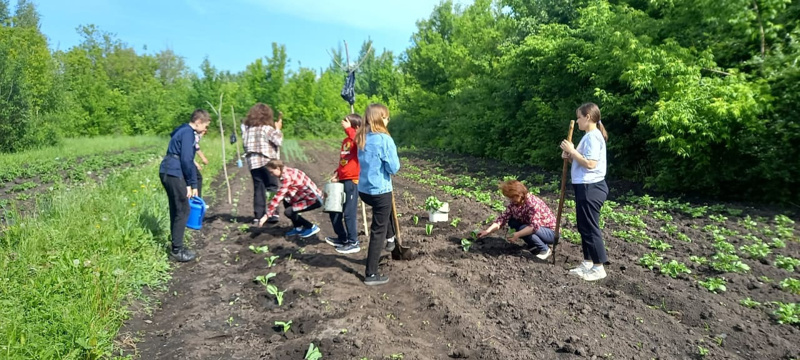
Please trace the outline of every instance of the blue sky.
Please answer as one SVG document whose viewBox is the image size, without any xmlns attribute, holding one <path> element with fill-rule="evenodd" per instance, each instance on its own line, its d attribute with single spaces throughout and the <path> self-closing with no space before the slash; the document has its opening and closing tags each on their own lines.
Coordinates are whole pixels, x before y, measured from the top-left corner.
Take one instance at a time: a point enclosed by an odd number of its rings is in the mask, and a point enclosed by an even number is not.
<svg viewBox="0 0 800 360">
<path fill-rule="evenodd" d="M 225 1 L 199 0 L 34 0 L 41 17 L 41 29 L 49 39 L 51 48 L 68 49 L 82 40 L 75 30 L 79 25 L 96 24 L 101 30 L 116 34 L 118 38 L 141 52 L 145 45 L 150 53 L 169 47 L 186 59 L 187 64 L 196 72 L 206 54 L 214 66 L 221 70 L 240 71 L 257 58 L 271 55 L 271 42 L 286 45 L 292 68 L 296 68 L 299 60 L 303 66 L 317 69 L 328 66 L 331 57 L 325 52 L 347 40 L 352 54 L 358 52 L 363 41 L 371 37 L 377 50 L 389 49 L 397 55 L 410 46 L 410 37 L 416 29 L 416 20 L 427 18 L 439 0 L 232 0 Z"/>
</svg>

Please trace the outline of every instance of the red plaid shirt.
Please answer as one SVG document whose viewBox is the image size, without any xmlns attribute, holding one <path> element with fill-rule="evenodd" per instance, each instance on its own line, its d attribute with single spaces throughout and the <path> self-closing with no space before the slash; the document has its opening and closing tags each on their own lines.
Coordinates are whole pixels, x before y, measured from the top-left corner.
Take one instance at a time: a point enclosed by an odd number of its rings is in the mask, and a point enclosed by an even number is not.
<svg viewBox="0 0 800 360">
<path fill-rule="evenodd" d="M 270 126 L 256 126 L 254 127 L 247 127 L 243 136 L 247 162 L 248 162 L 250 169 L 256 169 L 265 166 L 270 159 L 279 159 L 279 149 L 282 144 L 283 138 L 282 132 Z"/>
<path fill-rule="evenodd" d="M 305 173 L 298 169 L 288 167 L 284 167 L 281 179 L 281 185 L 272 199 L 267 210 L 267 216 L 273 216 L 281 200 L 287 201 L 295 211 L 300 211 L 312 205 L 317 201 L 322 199 L 322 194 L 315 184 Z"/>
<path fill-rule="evenodd" d="M 500 224 L 501 226 L 505 226 L 509 219 L 513 218 L 523 223 L 529 224 L 533 229 L 534 234 L 541 226 L 555 230 L 556 220 L 554 215 L 550 208 L 539 198 L 534 195 L 529 193 L 525 202 L 520 205 L 510 204 L 500 217 L 494 223 Z"/>
</svg>

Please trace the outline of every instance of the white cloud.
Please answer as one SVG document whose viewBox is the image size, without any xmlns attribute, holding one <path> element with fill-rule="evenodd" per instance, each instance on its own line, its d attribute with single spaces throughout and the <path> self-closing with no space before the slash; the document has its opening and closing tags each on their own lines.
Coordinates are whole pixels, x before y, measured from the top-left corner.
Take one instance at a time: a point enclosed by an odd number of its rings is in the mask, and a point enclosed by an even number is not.
<svg viewBox="0 0 800 360">
<path fill-rule="evenodd" d="M 439 4 L 440 0 L 340 0 L 336 1 L 324 0 L 242 0 L 242 1 L 264 7 L 265 9 L 278 13 L 300 17 L 310 21 L 344 25 L 352 27 L 370 30 L 413 31 L 417 20 L 428 18 L 435 5 Z M 457 3 L 471 3 L 471 0 L 456 0 Z"/>
</svg>

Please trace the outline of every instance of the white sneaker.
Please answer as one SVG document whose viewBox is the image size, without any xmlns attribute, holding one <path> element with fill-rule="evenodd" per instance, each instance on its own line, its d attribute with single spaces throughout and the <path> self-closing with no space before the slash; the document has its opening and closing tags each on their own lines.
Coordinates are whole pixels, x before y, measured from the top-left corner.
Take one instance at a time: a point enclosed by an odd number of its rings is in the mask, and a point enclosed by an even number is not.
<svg viewBox="0 0 800 360">
<path fill-rule="evenodd" d="M 592 268 L 583 273 L 583 274 L 582 278 L 587 281 L 596 281 L 605 278 L 607 275 L 604 269 L 604 267 L 595 267 L 593 266 Z"/>
<path fill-rule="evenodd" d="M 583 261 L 580 265 L 573 269 L 569 270 L 569 275 L 573 275 L 575 276 L 582 277 L 585 272 L 589 270 L 593 267 L 593 263 L 591 262 Z"/>
<path fill-rule="evenodd" d="M 550 248 L 548 247 L 547 251 L 543 253 L 539 252 L 541 253 L 535 255 L 538 259 L 542 260 L 546 260 L 551 254 L 552 252 Z"/>
</svg>

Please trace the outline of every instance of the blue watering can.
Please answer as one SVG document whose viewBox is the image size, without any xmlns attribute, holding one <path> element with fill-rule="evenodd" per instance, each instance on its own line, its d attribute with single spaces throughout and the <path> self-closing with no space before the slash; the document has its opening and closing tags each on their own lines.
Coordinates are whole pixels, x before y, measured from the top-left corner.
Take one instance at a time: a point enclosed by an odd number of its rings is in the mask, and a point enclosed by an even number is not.
<svg viewBox="0 0 800 360">
<path fill-rule="evenodd" d="M 205 213 L 207 207 L 204 201 L 199 197 L 193 197 L 189 199 L 190 208 L 190 212 L 187 223 L 186 227 L 196 230 L 200 230 L 202 227 L 202 223 Z"/>
</svg>

